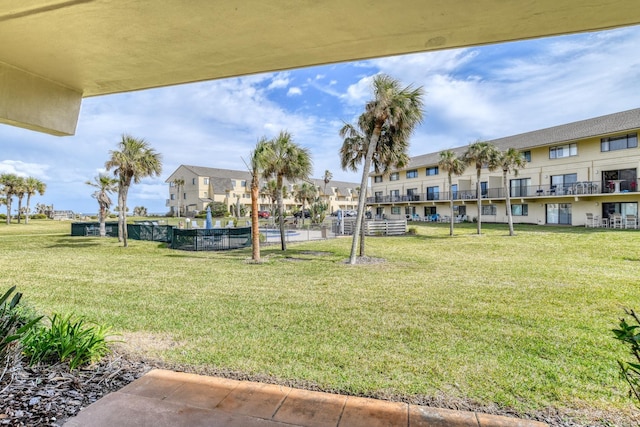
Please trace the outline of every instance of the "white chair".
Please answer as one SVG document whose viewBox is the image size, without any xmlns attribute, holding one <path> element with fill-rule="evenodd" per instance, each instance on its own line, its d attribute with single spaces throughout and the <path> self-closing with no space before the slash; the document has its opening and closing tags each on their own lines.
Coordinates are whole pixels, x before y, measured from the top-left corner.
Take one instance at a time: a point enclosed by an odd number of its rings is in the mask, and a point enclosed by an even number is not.
<svg viewBox="0 0 640 427">
<path fill-rule="evenodd" d="M 215 224 L 214 224 L 213 228 L 221 228 L 221 222 L 220 220 L 216 220 Z"/>
<path fill-rule="evenodd" d="M 585 226 L 586 228 L 595 226 L 594 221 L 594 217 L 592 213 L 586 213 L 586 217 Z"/>
<path fill-rule="evenodd" d="M 630 228 L 637 229 L 637 216 L 635 215 L 626 215 L 624 219 L 624 228 Z"/>
<path fill-rule="evenodd" d="M 234 227 L 234 222 L 233 220 L 229 220 L 226 226 L 227 228 L 231 228 Z"/>
<path fill-rule="evenodd" d="M 191 221 L 191 227 L 195 229 L 198 228 L 200 228 L 199 223 L 198 225 L 197 219 L 196 221 L 195 219 Z"/>
</svg>

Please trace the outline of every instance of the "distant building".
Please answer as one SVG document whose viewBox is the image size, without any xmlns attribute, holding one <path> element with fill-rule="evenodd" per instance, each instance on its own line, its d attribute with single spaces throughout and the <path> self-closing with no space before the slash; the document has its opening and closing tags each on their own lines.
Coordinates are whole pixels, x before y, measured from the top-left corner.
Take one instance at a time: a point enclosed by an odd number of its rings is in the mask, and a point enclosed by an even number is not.
<svg viewBox="0 0 640 427">
<path fill-rule="evenodd" d="M 514 223 L 583 225 L 592 217 L 597 217 L 600 225 L 608 225 L 611 217 L 637 219 L 640 196 L 638 189 L 638 169 L 640 165 L 640 150 L 638 146 L 638 133 L 640 129 L 640 108 L 489 141 L 502 151 L 511 148 L 519 149 L 527 163 L 517 176 L 509 174 L 508 181 Z M 474 166 L 469 166 L 461 176 L 452 176 L 452 188 L 448 188 L 448 174 L 438 166 L 439 152 L 412 157 L 406 168 L 391 171 L 387 175 L 372 174 L 371 194 L 366 203 L 377 217 L 420 219 L 451 215 L 472 220 L 477 214 L 476 171 Z M 507 222 L 507 215 L 502 170 L 490 171 L 483 167 L 481 174 L 482 222 Z M 460 158 L 467 149 L 468 145 L 452 149 Z M 448 204 L 451 197 L 454 201 L 453 213 Z"/>
<path fill-rule="evenodd" d="M 250 212 L 251 200 L 250 189 L 251 177 L 248 171 L 243 171 L 195 166 L 181 165 L 164 181 L 169 184 L 169 197 L 165 202 L 172 215 L 177 214 L 178 200 L 182 216 L 204 211 L 208 204 L 214 201 L 226 204 L 229 209 L 239 203 L 245 206 L 246 211 Z M 347 210 L 357 209 L 358 183 L 335 181 L 327 182 L 325 194 L 325 182 L 321 179 L 310 179 L 306 182 L 315 185 L 318 190 L 318 196 L 328 204 L 328 214 L 338 209 Z M 285 211 L 289 211 L 301 208 L 301 203 L 295 201 L 293 193 L 294 186 L 303 182 L 295 183 L 286 182 L 287 196 L 284 200 Z M 261 192 L 259 202 L 259 210 L 271 210 L 274 206 L 271 199 Z M 175 180 L 184 180 L 184 185 L 179 195 Z M 264 187 L 267 181 L 261 178 L 260 189 Z"/>
</svg>

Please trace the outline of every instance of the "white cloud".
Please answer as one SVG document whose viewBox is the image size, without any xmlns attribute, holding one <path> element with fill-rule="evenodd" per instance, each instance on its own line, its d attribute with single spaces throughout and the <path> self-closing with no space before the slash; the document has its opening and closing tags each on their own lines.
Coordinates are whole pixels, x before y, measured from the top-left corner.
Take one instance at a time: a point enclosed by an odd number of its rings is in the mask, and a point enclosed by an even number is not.
<svg viewBox="0 0 640 427">
<path fill-rule="evenodd" d="M 271 82 L 266 88 L 270 90 L 278 88 L 283 88 L 287 87 L 290 83 L 291 81 L 289 77 L 289 73 L 277 73 L 273 78 Z"/>
<path fill-rule="evenodd" d="M 17 160 L 4 160 L 0 162 L 0 173 L 14 174 L 21 177 L 27 177 L 31 176 L 41 180 L 45 180 L 49 178 L 47 172 L 50 166 L 46 164 L 34 163 L 29 163 Z"/>
<path fill-rule="evenodd" d="M 297 96 L 302 95 L 302 90 L 298 87 L 290 87 L 288 91 L 287 96 Z"/>
</svg>

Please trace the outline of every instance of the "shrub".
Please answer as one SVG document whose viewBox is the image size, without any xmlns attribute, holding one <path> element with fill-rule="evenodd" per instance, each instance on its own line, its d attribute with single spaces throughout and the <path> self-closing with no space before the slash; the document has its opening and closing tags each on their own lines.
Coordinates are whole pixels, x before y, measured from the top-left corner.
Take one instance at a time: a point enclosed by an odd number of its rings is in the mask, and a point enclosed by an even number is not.
<svg viewBox="0 0 640 427">
<path fill-rule="evenodd" d="M 619 329 L 612 330 L 616 338 L 626 344 L 632 357 L 632 361 L 618 361 L 623 378 L 626 380 L 630 387 L 629 395 L 637 400 L 636 404 L 640 407 L 640 334 L 637 330 L 640 326 L 640 319 L 636 313 L 632 310 L 625 309 L 625 313 L 631 317 L 631 321 L 636 324 L 629 324 L 625 318 L 621 318 L 619 324 Z"/>
<path fill-rule="evenodd" d="M 110 331 L 109 327 L 92 323 L 81 317 L 77 318 L 71 314 L 66 316 L 55 314 L 49 318 L 50 326 L 42 326 L 32 329 L 23 339 L 24 352 L 30 359 L 30 365 L 41 362 L 55 363 L 60 362 L 68 362 L 71 370 L 80 366 L 97 361 L 108 352 L 107 337 Z"/>
<path fill-rule="evenodd" d="M 32 219 L 36 219 L 40 220 L 44 219 L 48 219 L 47 215 L 46 214 L 38 213 L 39 214 L 34 214 L 29 217 Z"/>
<path fill-rule="evenodd" d="M 0 362 L 4 365 L 7 363 L 12 350 L 18 342 L 41 318 L 33 315 L 31 311 L 21 309 L 18 305 L 22 297 L 22 293 L 16 293 L 9 302 L 9 299 L 17 287 L 13 286 L 0 299 Z"/>
<path fill-rule="evenodd" d="M 417 227 L 413 226 L 411 227 L 409 227 L 407 233 L 409 235 L 417 235 Z"/>
</svg>

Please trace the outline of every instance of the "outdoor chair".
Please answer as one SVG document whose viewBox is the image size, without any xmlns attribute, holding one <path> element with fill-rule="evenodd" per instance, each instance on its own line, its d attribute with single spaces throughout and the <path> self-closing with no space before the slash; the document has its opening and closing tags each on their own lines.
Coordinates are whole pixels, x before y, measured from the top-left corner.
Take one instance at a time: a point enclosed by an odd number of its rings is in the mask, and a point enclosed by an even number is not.
<svg viewBox="0 0 640 427">
<path fill-rule="evenodd" d="M 195 229 L 200 228 L 199 223 L 198 225 L 197 219 L 196 221 L 195 219 L 191 221 L 191 227 Z"/>
<path fill-rule="evenodd" d="M 635 215 L 626 215 L 624 219 L 624 228 L 631 228 L 636 229 L 638 225 L 637 220 L 637 216 Z"/>
<path fill-rule="evenodd" d="M 592 213 L 586 213 L 586 219 L 585 226 L 586 228 L 595 226 L 594 221 L 594 217 Z"/>
<path fill-rule="evenodd" d="M 227 228 L 231 228 L 234 227 L 234 222 L 233 220 L 229 220 L 226 226 Z"/>
<path fill-rule="evenodd" d="M 214 224 L 213 228 L 221 228 L 221 222 L 220 220 L 216 220 L 215 224 Z"/>
</svg>

